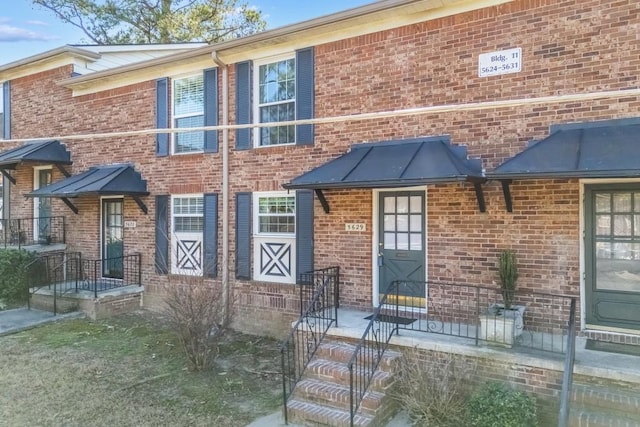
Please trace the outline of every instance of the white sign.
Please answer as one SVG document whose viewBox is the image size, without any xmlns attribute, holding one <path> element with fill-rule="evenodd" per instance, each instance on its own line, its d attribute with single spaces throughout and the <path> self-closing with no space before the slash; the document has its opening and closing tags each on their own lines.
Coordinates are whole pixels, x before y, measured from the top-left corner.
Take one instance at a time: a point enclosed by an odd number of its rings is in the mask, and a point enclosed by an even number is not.
<svg viewBox="0 0 640 427">
<path fill-rule="evenodd" d="M 361 232 L 366 231 L 366 225 L 363 223 L 345 223 L 345 231 L 357 231 Z"/>
<path fill-rule="evenodd" d="M 522 69 L 522 48 L 514 48 L 511 49 L 487 53 L 479 55 L 478 72 L 479 77 L 484 77 L 514 73 L 520 72 Z"/>
<path fill-rule="evenodd" d="M 137 224 L 136 221 L 124 221 L 124 227 L 127 228 L 136 228 Z"/>
</svg>

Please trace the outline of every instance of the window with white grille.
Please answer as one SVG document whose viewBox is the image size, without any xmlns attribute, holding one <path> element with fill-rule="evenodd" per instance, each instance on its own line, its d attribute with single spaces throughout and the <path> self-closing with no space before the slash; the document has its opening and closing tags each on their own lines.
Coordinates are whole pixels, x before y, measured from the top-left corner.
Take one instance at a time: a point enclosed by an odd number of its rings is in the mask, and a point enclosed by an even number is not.
<svg viewBox="0 0 640 427">
<path fill-rule="evenodd" d="M 200 127 L 204 126 L 204 85 L 203 74 L 183 78 L 173 79 L 172 93 L 173 105 L 172 112 L 173 116 L 172 123 L 173 128 L 187 128 Z M 178 132 L 173 135 L 173 154 L 196 152 L 202 152 L 204 149 L 204 131 L 195 131 L 193 132 Z"/>
</svg>

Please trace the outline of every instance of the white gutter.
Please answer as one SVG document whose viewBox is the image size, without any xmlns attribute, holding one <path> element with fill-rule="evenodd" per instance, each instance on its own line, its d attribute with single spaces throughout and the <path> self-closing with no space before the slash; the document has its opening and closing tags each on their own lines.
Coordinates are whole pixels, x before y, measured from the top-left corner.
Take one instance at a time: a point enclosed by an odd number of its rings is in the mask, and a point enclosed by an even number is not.
<svg viewBox="0 0 640 427">
<path fill-rule="evenodd" d="M 224 313 L 223 319 L 226 324 L 230 319 L 230 309 L 229 264 L 229 239 L 228 235 L 229 225 L 229 161 L 228 157 L 229 147 L 229 131 L 228 127 L 229 123 L 228 88 L 228 65 L 221 61 L 218 56 L 217 51 L 213 51 L 211 54 L 213 60 L 222 71 L 222 124 L 225 126 L 222 130 L 222 146 L 221 150 L 222 158 L 222 242 L 222 260 L 221 264 L 222 286 L 222 298 Z"/>
</svg>

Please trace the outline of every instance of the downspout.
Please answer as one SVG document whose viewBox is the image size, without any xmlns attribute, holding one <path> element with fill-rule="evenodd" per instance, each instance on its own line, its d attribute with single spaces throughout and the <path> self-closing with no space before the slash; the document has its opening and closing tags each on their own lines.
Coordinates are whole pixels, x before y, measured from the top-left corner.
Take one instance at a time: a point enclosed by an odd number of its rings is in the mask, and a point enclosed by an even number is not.
<svg viewBox="0 0 640 427">
<path fill-rule="evenodd" d="M 230 296 L 229 275 L 229 161 L 228 157 L 229 145 L 229 132 L 227 127 L 229 123 L 228 99 L 229 95 L 228 90 L 228 65 L 219 59 L 217 51 L 213 51 L 211 55 L 213 60 L 222 71 L 222 108 L 223 112 L 222 121 L 222 125 L 225 126 L 222 132 L 222 234 L 222 258 L 221 262 L 222 284 L 222 300 L 224 312 L 224 323 L 228 324 L 231 318 Z"/>
</svg>

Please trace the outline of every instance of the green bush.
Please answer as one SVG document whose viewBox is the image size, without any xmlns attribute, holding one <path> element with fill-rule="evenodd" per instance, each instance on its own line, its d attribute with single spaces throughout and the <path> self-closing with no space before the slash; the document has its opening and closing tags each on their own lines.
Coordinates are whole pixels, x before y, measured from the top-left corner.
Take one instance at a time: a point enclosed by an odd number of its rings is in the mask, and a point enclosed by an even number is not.
<svg viewBox="0 0 640 427">
<path fill-rule="evenodd" d="M 535 401 L 523 392 L 513 390 L 500 383 L 489 383 L 473 394 L 467 405 L 470 425 L 476 427 L 537 427 L 536 408 Z"/>
<path fill-rule="evenodd" d="M 5 304 L 12 306 L 26 303 L 27 300 L 30 273 L 35 264 L 31 264 L 36 258 L 35 254 L 24 250 L 6 249 L 0 250 L 0 300 Z"/>
</svg>

